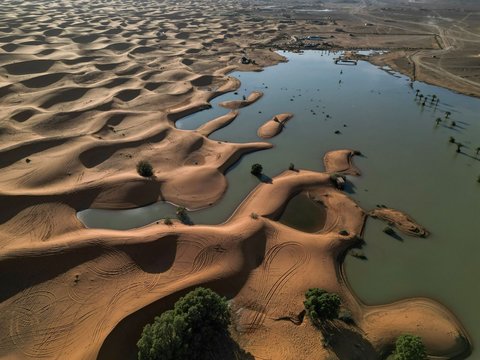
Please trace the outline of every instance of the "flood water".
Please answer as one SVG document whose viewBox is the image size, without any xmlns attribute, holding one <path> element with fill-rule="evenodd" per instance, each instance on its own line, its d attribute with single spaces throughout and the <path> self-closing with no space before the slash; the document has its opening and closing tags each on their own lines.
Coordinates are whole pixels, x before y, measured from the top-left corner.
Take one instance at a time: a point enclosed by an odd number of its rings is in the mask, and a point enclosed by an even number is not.
<svg viewBox="0 0 480 360">
<path fill-rule="evenodd" d="M 298 168 L 323 171 L 322 157 L 328 150 L 346 148 L 359 150 L 366 156 L 354 158 L 362 173 L 361 177 L 348 177 L 353 184 L 350 195 L 367 211 L 380 203 L 404 211 L 433 233 L 426 239 L 403 237 L 404 241 L 395 240 L 382 232 L 384 225 L 374 220 L 368 220 L 364 237 L 367 243 L 365 249 L 366 261 L 347 256 L 345 267 L 348 279 L 357 296 L 367 304 L 380 304 L 412 296 L 424 296 L 434 298 L 447 306 L 459 317 L 471 336 L 475 347 L 480 343 L 480 287 L 477 282 L 480 271 L 480 184 L 476 181 L 480 173 L 480 155 L 476 158 L 475 149 L 480 146 L 480 100 L 454 93 L 448 90 L 416 82 L 411 88 L 408 78 L 385 71 L 366 62 L 359 62 L 357 66 L 334 65 L 333 58 L 337 55 L 316 51 L 310 51 L 303 54 L 285 53 L 290 62 L 268 68 L 260 73 L 232 73 L 243 82 L 237 94 L 229 93 L 212 101 L 213 108 L 189 116 L 177 122 L 177 128 L 194 129 L 209 120 L 229 112 L 217 106 L 220 101 L 240 98 L 255 90 L 264 91 L 264 97 L 254 104 L 241 110 L 237 119 L 230 125 L 212 134 L 211 139 L 234 142 L 262 141 L 256 135 L 258 127 L 275 114 L 289 111 L 295 114 L 281 134 L 269 141 L 275 145 L 273 149 L 249 154 L 227 172 L 229 190 L 217 205 L 188 214 L 194 223 L 214 224 L 226 221 L 236 207 L 258 183 L 258 179 L 249 173 L 252 163 L 262 163 L 265 175 L 273 177 L 287 168 L 291 162 Z M 175 207 L 164 202 L 131 210 L 85 210 L 78 217 L 89 227 L 125 229 L 144 225 L 168 216 L 175 217 Z M 420 89 L 423 95 L 436 95 L 440 100 L 437 106 L 428 99 L 424 107 L 415 95 L 414 89 Z M 451 136 L 464 145 L 461 153 L 456 153 L 456 146 L 448 142 Z M 436 126 L 436 117 L 444 118 L 447 111 L 452 114 Z M 475 350 L 472 359 L 479 355 Z"/>
<path fill-rule="evenodd" d="M 288 203 L 278 221 L 283 224 L 301 231 L 312 233 L 321 231 L 324 227 L 326 219 L 326 208 L 321 204 L 312 200 L 308 195 L 302 193 L 292 198 Z"/>
</svg>

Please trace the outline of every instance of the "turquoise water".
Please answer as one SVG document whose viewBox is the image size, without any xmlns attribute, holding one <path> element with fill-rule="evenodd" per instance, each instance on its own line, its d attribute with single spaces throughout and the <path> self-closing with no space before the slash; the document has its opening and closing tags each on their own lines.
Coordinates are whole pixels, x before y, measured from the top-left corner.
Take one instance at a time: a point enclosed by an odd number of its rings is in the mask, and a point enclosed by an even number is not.
<svg viewBox="0 0 480 360">
<path fill-rule="evenodd" d="M 354 158 L 362 173 L 360 178 L 349 177 L 354 186 L 350 194 L 366 211 L 382 204 L 405 211 L 433 233 L 426 239 L 404 237 L 402 243 L 382 233 L 383 224 L 369 219 L 364 236 L 368 244 L 364 249 L 368 262 L 347 256 L 346 272 L 352 287 L 358 296 L 367 304 L 378 304 L 413 296 L 427 296 L 437 299 L 452 309 L 469 331 L 476 346 L 480 341 L 480 311 L 476 308 L 480 300 L 480 289 L 477 285 L 480 267 L 477 256 L 480 252 L 480 211 L 480 161 L 475 156 L 475 149 L 480 146 L 480 100 L 454 93 L 448 90 L 417 82 L 411 87 L 407 77 L 389 73 L 366 62 L 359 62 L 357 66 L 342 66 L 333 64 L 333 54 L 311 50 L 303 54 L 285 53 L 290 62 L 268 68 L 260 73 L 232 73 L 243 82 L 237 94 L 229 93 L 212 101 L 213 108 L 189 116 L 177 122 L 179 129 L 194 129 L 209 120 L 229 112 L 217 106 L 220 101 L 239 98 L 255 90 L 264 91 L 264 97 L 254 104 L 243 109 L 234 123 L 210 135 L 211 139 L 235 142 L 261 141 L 256 134 L 258 127 L 275 114 L 292 111 L 295 115 L 280 135 L 270 140 L 275 148 L 246 155 L 226 173 L 230 187 L 224 197 L 213 207 L 189 213 L 194 223 L 216 224 L 225 221 L 246 195 L 259 183 L 249 172 L 251 165 L 257 162 L 262 164 L 266 175 L 273 177 L 287 168 L 291 162 L 298 168 L 323 171 L 322 157 L 328 150 L 346 148 L 359 150 L 366 156 Z M 142 226 L 167 216 L 174 217 L 175 207 L 163 202 L 138 209 L 114 211 L 100 210 L 87 210 L 79 213 L 79 217 L 88 227 L 127 228 Z M 432 106 L 430 101 L 423 107 L 415 97 L 415 89 L 420 89 L 423 95 L 436 94 L 440 100 L 438 106 Z M 461 153 L 456 153 L 456 146 L 448 142 L 450 135 L 465 145 Z M 435 118 L 444 118 L 446 110 L 451 113 L 450 119 L 436 126 Z M 451 119 L 458 125 L 449 127 Z"/>
</svg>

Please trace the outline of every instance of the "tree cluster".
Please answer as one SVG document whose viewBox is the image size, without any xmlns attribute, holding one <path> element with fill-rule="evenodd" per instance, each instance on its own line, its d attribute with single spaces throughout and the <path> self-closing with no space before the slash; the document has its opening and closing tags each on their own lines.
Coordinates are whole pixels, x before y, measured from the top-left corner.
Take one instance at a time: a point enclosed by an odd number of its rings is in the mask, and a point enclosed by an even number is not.
<svg viewBox="0 0 480 360">
<path fill-rule="evenodd" d="M 306 299 L 304 302 L 304 304 L 307 314 L 314 324 L 318 324 L 322 321 L 327 320 L 332 320 L 338 318 L 340 308 L 341 300 L 338 295 L 334 293 L 330 293 L 322 289 L 316 288 L 312 288 L 307 291 L 305 295 Z"/>
<path fill-rule="evenodd" d="M 139 350 L 138 355 L 138 360 L 169 360 L 188 359 L 197 360 L 204 359 L 206 355 L 216 344 L 217 340 L 225 338 L 230 322 L 230 316 L 228 304 L 225 298 L 220 296 L 211 290 L 203 288 L 197 288 L 176 302 L 173 310 L 168 310 L 160 316 L 155 318 L 154 322 L 145 326 L 140 339 L 137 344 Z"/>
</svg>

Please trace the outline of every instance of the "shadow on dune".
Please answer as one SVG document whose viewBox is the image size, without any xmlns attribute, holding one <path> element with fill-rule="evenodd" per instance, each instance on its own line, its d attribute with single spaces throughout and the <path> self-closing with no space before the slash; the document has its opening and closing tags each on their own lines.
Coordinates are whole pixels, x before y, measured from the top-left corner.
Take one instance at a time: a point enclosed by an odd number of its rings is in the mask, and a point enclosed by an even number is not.
<svg viewBox="0 0 480 360">
<path fill-rule="evenodd" d="M 354 328 L 343 324 L 338 321 L 333 322 L 329 322 L 321 325 L 320 329 L 324 337 L 328 347 L 335 353 L 338 359 L 361 360 L 377 360 L 381 358 L 370 342 L 365 338 Z"/>
<path fill-rule="evenodd" d="M 244 262 L 237 273 L 227 278 L 219 279 L 208 281 L 184 288 L 161 298 L 143 307 L 121 320 L 105 339 L 98 353 L 97 360 L 124 359 L 133 360 L 137 359 L 137 349 L 136 344 L 141 335 L 143 327 L 147 324 L 152 322 L 155 317 L 160 315 L 167 310 L 172 309 L 177 300 L 191 291 L 200 286 L 210 288 L 228 299 L 234 298 L 243 287 L 250 275 L 251 271 L 260 266 L 264 259 L 266 247 L 266 237 L 262 230 L 243 241 L 241 245 L 241 251 Z M 232 360 L 243 359 L 248 360 L 253 359 L 250 354 L 243 352 L 235 341 L 229 338 L 221 342 L 221 347 L 216 351 L 212 353 L 211 359 L 219 359 Z"/>
<path fill-rule="evenodd" d="M 0 303 L 22 291 L 36 285 L 53 279 L 78 266 L 113 252 L 120 251 L 128 256 L 139 268 L 148 273 L 161 273 L 167 271 L 173 264 L 176 254 L 178 236 L 171 235 L 145 243 L 139 243 L 117 246 L 106 246 L 99 242 L 88 242 L 76 245 L 62 246 L 47 250 L 32 251 L 13 255 L 0 261 L 0 281 L 2 285 L 2 290 L 0 294 Z"/>
</svg>

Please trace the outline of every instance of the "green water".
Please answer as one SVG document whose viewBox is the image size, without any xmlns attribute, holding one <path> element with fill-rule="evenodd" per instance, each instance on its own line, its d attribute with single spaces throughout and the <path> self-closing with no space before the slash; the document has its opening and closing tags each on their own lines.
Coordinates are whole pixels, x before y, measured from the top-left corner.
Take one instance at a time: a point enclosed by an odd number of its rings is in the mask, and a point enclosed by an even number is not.
<svg viewBox="0 0 480 360">
<path fill-rule="evenodd" d="M 326 210 L 324 206 L 312 200 L 305 194 L 299 194 L 291 199 L 288 203 L 283 213 L 280 217 L 278 221 L 292 228 L 305 232 L 313 233 L 321 231 L 324 227 L 326 218 Z"/>
<path fill-rule="evenodd" d="M 260 141 L 256 134 L 258 127 L 275 114 L 292 111 L 295 115 L 280 135 L 270 141 L 275 148 L 247 155 L 227 172 L 229 190 L 217 205 L 189 214 L 194 223 L 214 224 L 224 222 L 246 195 L 259 183 L 249 172 L 250 166 L 257 162 L 262 164 L 266 175 L 273 177 L 293 163 L 299 168 L 321 171 L 323 154 L 331 149 L 350 148 L 359 150 L 366 156 L 354 158 L 362 173 L 360 178 L 349 177 L 354 186 L 350 194 L 366 211 L 382 204 L 405 211 L 432 232 L 428 239 L 403 237 L 402 243 L 381 232 L 384 225 L 373 220 L 368 221 L 365 234 L 367 244 L 364 249 L 368 262 L 347 256 L 346 272 L 352 287 L 358 296 L 367 304 L 379 304 L 413 296 L 427 296 L 438 300 L 452 309 L 466 327 L 475 345 L 480 342 L 480 311 L 476 308 L 480 301 L 480 287 L 476 284 L 480 273 L 480 263 L 477 259 L 480 249 L 480 186 L 476 179 L 480 174 L 480 160 L 475 158 L 475 148 L 480 146 L 480 100 L 422 83 L 414 83 L 412 89 L 407 78 L 386 72 L 366 62 L 353 66 L 334 65 L 332 58 L 336 55 L 313 51 L 302 54 L 285 53 L 290 62 L 268 68 L 260 73 L 233 73 L 243 83 L 237 94 L 227 94 L 212 101 L 213 108 L 187 117 L 177 122 L 179 128 L 192 129 L 228 111 L 217 106 L 220 101 L 240 98 L 254 90 L 262 90 L 265 94 L 261 100 L 243 110 L 232 124 L 212 134 L 211 139 L 235 142 Z M 87 210 L 79 213 L 79 218 L 89 227 L 121 229 L 142 226 L 166 216 L 174 217 L 175 207 L 161 202 L 139 209 L 115 211 Z M 435 94 L 440 98 L 439 106 L 420 106 L 413 89 L 420 89 L 424 95 Z M 435 127 L 435 118 L 444 116 L 446 111 L 452 112 L 450 118 L 458 125 L 450 129 L 450 119 Z M 456 146 L 447 142 L 451 135 L 464 144 L 463 153 L 455 153 Z"/>
</svg>

